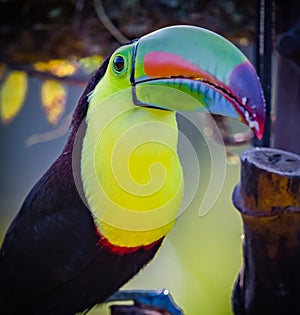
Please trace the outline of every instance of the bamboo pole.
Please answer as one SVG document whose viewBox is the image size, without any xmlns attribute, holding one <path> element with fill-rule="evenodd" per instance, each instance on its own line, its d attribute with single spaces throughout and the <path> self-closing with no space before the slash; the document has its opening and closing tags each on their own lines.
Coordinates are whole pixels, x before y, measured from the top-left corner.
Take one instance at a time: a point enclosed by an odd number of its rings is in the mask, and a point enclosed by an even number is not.
<svg viewBox="0 0 300 315">
<path fill-rule="evenodd" d="M 282 150 L 263 148 L 256 148 L 246 151 L 241 158 L 241 181 L 237 186 L 233 194 L 233 203 L 241 213 L 244 224 L 244 243 L 243 248 L 244 262 L 235 285 L 233 296 L 233 307 L 235 315 L 284 314 L 300 314 L 300 179 L 300 156 Z"/>
</svg>

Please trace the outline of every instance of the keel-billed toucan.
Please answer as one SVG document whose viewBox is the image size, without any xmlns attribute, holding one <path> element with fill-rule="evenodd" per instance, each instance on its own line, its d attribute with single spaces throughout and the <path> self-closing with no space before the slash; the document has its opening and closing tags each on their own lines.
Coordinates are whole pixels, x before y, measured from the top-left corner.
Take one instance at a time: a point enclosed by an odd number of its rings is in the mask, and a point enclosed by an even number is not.
<svg viewBox="0 0 300 315">
<path fill-rule="evenodd" d="M 189 26 L 173 26 L 156 31 L 117 49 L 92 76 L 75 109 L 69 138 L 61 154 L 28 194 L 19 212 L 8 229 L 2 246 L 0 260 L 0 314 L 73 314 L 87 309 L 107 299 L 152 259 L 174 222 L 180 208 L 184 187 L 181 165 L 177 153 L 177 135 L 176 111 L 198 111 L 202 110 L 235 118 L 249 125 L 258 137 L 262 136 L 265 110 L 261 87 L 254 69 L 244 55 L 228 41 L 216 34 L 201 28 Z"/>
</svg>

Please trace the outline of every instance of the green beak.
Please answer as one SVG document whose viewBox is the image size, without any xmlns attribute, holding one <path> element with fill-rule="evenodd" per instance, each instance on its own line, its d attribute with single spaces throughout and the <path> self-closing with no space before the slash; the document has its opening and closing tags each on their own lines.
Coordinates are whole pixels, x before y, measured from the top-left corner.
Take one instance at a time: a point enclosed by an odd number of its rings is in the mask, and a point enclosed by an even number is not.
<svg viewBox="0 0 300 315">
<path fill-rule="evenodd" d="M 135 42 L 131 80 L 132 85 L 133 99 L 136 105 L 175 111 L 206 111 L 210 113 L 223 115 L 237 119 L 248 125 L 255 133 L 258 138 L 262 138 L 265 115 L 265 103 L 261 86 L 259 80 L 253 67 L 244 54 L 226 39 L 208 30 L 191 26 L 173 26 L 158 30 L 143 37 Z"/>
</svg>

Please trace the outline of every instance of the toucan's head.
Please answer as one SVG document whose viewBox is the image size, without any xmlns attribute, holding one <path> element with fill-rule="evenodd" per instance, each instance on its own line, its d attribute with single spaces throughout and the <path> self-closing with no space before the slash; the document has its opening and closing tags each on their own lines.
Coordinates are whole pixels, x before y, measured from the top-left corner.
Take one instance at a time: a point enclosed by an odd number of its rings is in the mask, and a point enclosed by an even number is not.
<svg viewBox="0 0 300 315">
<path fill-rule="evenodd" d="M 253 67 L 243 53 L 227 40 L 215 33 L 199 27 L 187 26 L 172 26 L 158 30 L 116 50 L 111 56 L 105 74 L 91 95 L 98 102 L 114 93 L 124 89 L 132 89 L 132 103 L 136 106 L 144 106 L 173 111 L 207 111 L 214 114 L 218 114 L 234 118 L 247 124 L 254 132 L 258 138 L 262 138 L 265 114 L 265 104 L 260 82 Z M 183 98 L 184 94 L 191 98 Z"/>
</svg>

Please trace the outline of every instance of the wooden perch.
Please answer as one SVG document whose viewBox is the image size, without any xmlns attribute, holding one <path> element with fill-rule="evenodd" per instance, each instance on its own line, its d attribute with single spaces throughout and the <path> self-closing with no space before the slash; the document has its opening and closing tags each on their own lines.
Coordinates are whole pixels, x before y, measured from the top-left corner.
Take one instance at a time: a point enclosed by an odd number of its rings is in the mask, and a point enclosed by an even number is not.
<svg viewBox="0 0 300 315">
<path fill-rule="evenodd" d="M 241 183 L 236 187 L 233 196 L 233 201 L 236 207 L 241 213 L 244 224 L 244 264 L 235 285 L 235 291 L 233 295 L 233 306 L 235 315 L 286 314 L 300 314 L 300 304 L 299 300 L 300 286 L 300 181 L 300 156 L 281 150 L 262 148 L 255 148 L 245 152 L 242 157 Z"/>
</svg>

